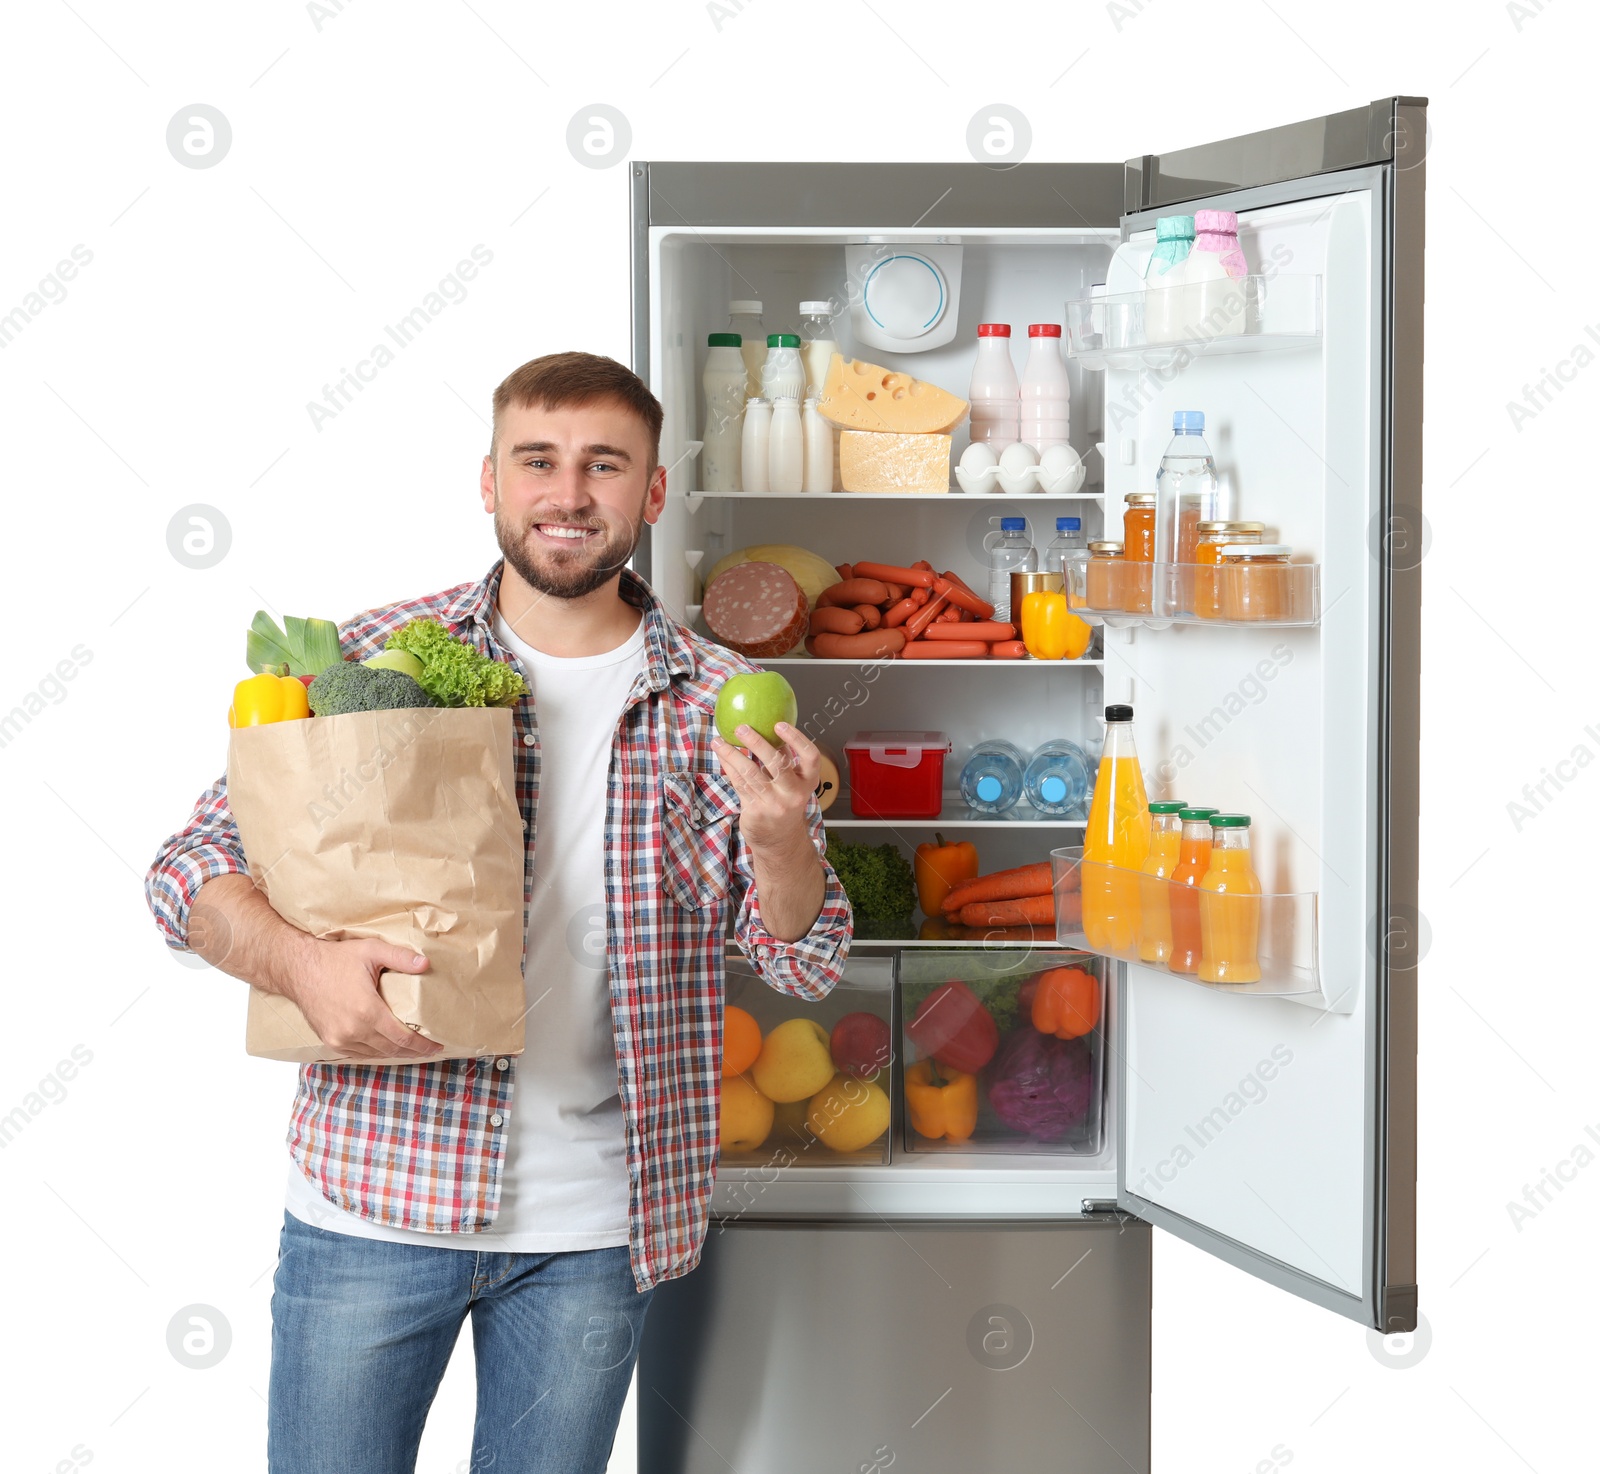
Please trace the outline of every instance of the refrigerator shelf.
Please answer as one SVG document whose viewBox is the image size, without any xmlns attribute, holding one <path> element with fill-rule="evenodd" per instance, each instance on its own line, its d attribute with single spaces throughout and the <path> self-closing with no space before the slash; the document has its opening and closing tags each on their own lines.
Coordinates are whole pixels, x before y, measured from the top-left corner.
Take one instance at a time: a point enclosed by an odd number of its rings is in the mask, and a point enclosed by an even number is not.
<svg viewBox="0 0 1600 1474">
<path fill-rule="evenodd" d="M 748 501 L 757 502 L 775 501 L 820 502 L 831 500 L 843 504 L 867 501 L 926 503 L 968 502 L 979 501 L 1010 504 L 1100 500 L 1105 493 L 1102 485 L 1091 484 L 1074 493 L 1049 493 L 1035 491 L 1013 494 L 983 492 L 967 494 L 953 485 L 947 493 L 763 493 L 690 491 L 682 493 L 686 500 Z"/>
<path fill-rule="evenodd" d="M 1125 369 L 1160 371 L 1182 366 L 1196 357 L 1294 351 L 1317 348 L 1322 338 L 1321 287 L 1320 275 L 1250 275 L 1241 280 L 1239 291 L 1203 302 L 1195 285 L 1077 299 L 1066 304 L 1067 356 L 1090 370 Z"/>
<path fill-rule="evenodd" d="M 1289 628 L 1317 626 L 1320 619 L 1320 564 L 1294 563 L 1284 566 L 1215 566 L 1192 564 L 1126 563 L 1090 572 L 1089 560 L 1078 559 L 1069 565 L 1069 605 L 1087 624 L 1121 628 L 1136 626 L 1159 629 L 1174 625 L 1221 628 Z M 1088 601 L 1091 588 L 1099 599 L 1106 596 L 1095 584 L 1103 580 L 1120 603 L 1150 604 L 1150 613 L 1113 606 L 1098 607 Z M 1196 613 L 1197 606 L 1221 611 L 1214 616 Z M 1257 617 L 1235 617 L 1252 610 L 1262 611 Z"/>
<path fill-rule="evenodd" d="M 849 804 L 848 788 L 823 816 L 827 828 L 920 827 L 952 827 L 1010 829 L 1023 828 L 1061 828 L 1082 830 L 1084 821 L 1083 817 L 1071 818 L 1041 813 L 1022 801 L 1006 813 L 996 814 L 972 808 L 963 802 L 959 788 L 943 790 L 940 814 L 931 818 L 864 818 L 851 814 L 846 806 L 835 818 L 835 811 Z"/>
<path fill-rule="evenodd" d="M 1257 997 L 1281 997 L 1335 1012 L 1350 1012 L 1354 999 L 1346 994 L 1331 998 L 1323 987 L 1318 964 L 1318 896 L 1316 892 L 1213 896 L 1183 885 L 1104 863 L 1083 862 L 1081 845 L 1051 850 L 1059 943 L 1214 992 Z M 1213 925 L 1246 939 L 1231 949 L 1246 954 L 1254 950 L 1259 978 L 1238 982 L 1207 981 L 1195 973 L 1176 972 L 1154 954 L 1159 950 L 1169 955 L 1175 941 L 1181 946 L 1186 928 L 1199 946 L 1206 926 L 1201 907 L 1209 907 Z M 1082 888 L 1086 885 L 1113 903 L 1126 915 L 1127 945 L 1087 937 L 1082 926 Z"/>
<path fill-rule="evenodd" d="M 1043 668 L 1057 671 L 1077 667 L 1099 667 L 1104 664 L 1100 657 L 1053 661 L 1038 660 L 1028 657 L 1007 660 L 979 659 L 927 659 L 905 660 L 894 658 L 876 660 L 825 659 L 808 656 L 784 656 L 761 659 L 758 663 L 765 669 L 811 668 L 838 669 L 871 665 L 879 669 L 896 668 L 910 669 L 951 667 L 988 669 L 1009 668 Z"/>
</svg>

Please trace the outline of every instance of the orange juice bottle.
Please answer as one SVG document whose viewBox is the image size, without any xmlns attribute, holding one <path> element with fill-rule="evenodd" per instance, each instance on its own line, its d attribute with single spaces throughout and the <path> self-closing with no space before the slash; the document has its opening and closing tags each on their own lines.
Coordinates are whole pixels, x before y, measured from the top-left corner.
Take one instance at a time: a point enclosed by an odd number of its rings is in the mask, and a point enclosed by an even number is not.
<svg viewBox="0 0 1600 1474">
<path fill-rule="evenodd" d="M 1210 807 L 1189 807 L 1180 811 L 1181 831 L 1179 859 L 1170 876 L 1169 891 L 1172 943 L 1167 965 L 1172 972 L 1193 975 L 1199 967 L 1202 951 L 1197 888 L 1209 868 L 1212 844 L 1211 816 L 1218 811 Z"/>
<path fill-rule="evenodd" d="M 1250 848 L 1250 819 L 1247 815 L 1217 813 L 1211 817 L 1213 836 L 1209 866 L 1200 884 L 1199 913 L 1202 941 L 1202 954 L 1198 974 L 1202 981 L 1218 983 L 1247 983 L 1261 980 L 1258 953 L 1261 905 L 1260 884 L 1252 868 Z"/>
<path fill-rule="evenodd" d="M 1093 951 L 1136 958 L 1139 932 L 1139 874 L 1150 848 L 1150 820 L 1145 787 L 1134 744 L 1132 731 L 1133 707 L 1124 704 L 1106 707 L 1106 736 L 1085 833 L 1082 874 L 1082 910 L 1084 935 Z"/>
<path fill-rule="evenodd" d="M 1172 940 L 1168 877 L 1172 875 L 1179 857 L 1181 838 L 1180 812 L 1185 806 L 1183 801 L 1151 801 L 1148 807 L 1151 818 L 1149 852 L 1143 867 L 1140 889 L 1139 959 L 1146 962 L 1165 962 L 1170 955 Z"/>
</svg>

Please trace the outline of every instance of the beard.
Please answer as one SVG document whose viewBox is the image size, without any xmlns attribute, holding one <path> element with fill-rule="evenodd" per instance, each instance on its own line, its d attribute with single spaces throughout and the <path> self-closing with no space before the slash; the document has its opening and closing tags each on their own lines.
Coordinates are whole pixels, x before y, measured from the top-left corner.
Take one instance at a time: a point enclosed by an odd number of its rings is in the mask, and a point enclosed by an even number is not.
<svg viewBox="0 0 1600 1474">
<path fill-rule="evenodd" d="M 530 587 L 544 594 L 561 599 L 577 599 L 591 593 L 611 580 L 632 556 L 641 535 L 643 523 L 608 531 L 602 521 L 595 519 L 580 520 L 546 516 L 531 518 L 519 527 L 513 524 L 502 506 L 497 506 L 494 516 L 496 539 L 506 561 Z M 533 530 L 540 523 L 598 528 L 600 536 L 577 543 L 571 548 L 551 548 L 532 543 Z"/>
</svg>

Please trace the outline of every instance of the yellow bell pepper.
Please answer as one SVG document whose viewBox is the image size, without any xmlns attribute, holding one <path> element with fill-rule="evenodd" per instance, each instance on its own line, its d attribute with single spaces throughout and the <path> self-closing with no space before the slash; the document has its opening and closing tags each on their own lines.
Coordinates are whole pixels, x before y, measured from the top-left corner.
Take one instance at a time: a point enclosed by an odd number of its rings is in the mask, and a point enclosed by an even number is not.
<svg viewBox="0 0 1600 1474">
<path fill-rule="evenodd" d="M 947 1139 L 954 1142 L 965 1141 L 972 1136 L 978 1121 L 977 1075 L 946 1069 L 941 1073 L 930 1058 L 910 1064 L 905 1073 L 905 1095 L 913 1131 L 927 1139 Z"/>
<path fill-rule="evenodd" d="M 254 726 L 310 717 L 307 686 L 297 677 L 264 672 L 237 683 L 228 715 L 229 728 Z"/>
<path fill-rule="evenodd" d="M 1035 590 L 1024 595 L 1021 610 L 1022 638 L 1030 654 L 1036 659 L 1053 660 L 1080 658 L 1088 648 L 1092 634 L 1091 626 L 1069 610 L 1065 592 Z"/>
</svg>

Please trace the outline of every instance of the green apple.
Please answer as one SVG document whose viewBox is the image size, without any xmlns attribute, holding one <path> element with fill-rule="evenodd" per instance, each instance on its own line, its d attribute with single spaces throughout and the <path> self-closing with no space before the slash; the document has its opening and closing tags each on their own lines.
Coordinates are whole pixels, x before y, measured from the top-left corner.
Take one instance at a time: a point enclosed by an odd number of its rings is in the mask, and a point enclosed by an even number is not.
<svg viewBox="0 0 1600 1474">
<path fill-rule="evenodd" d="M 797 723 L 798 709 L 796 696 L 788 681 L 778 672 L 762 671 L 735 675 L 723 683 L 716 702 L 715 721 L 719 735 L 732 745 L 744 746 L 736 734 L 738 725 L 748 724 L 769 742 L 781 746 L 783 740 L 775 733 L 778 722 Z"/>
<path fill-rule="evenodd" d="M 424 673 L 424 666 L 419 658 L 406 650 L 386 650 L 363 661 L 364 665 L 374 668 L 397 671 L 419 681 Z"/>
</svg>

